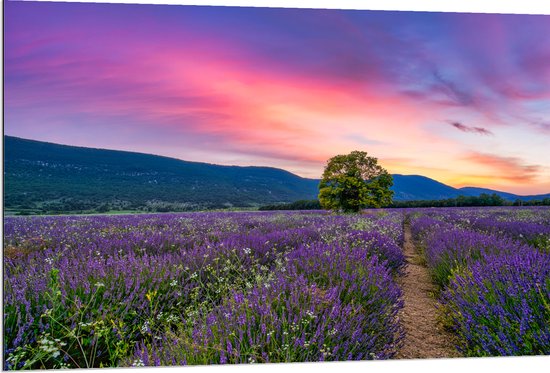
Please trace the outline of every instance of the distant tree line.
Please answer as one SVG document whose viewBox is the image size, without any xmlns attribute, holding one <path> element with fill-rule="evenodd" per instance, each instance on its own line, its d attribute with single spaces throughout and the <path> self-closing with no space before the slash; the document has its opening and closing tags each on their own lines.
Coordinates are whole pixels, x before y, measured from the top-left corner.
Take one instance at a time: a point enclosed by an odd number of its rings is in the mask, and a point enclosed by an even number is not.
<svg viewBox="0 0 550 373">
<path fill-rule="evenodd" d="M 505 199 L 494 193 L 489 195 L 484 193 L 478 196 L 459 196 L 456 198 L 443 199 L 439 200 L 393 201 L 389 207 L 401 208 L 416 207 L 464 207 L 487 206 L 546 206 L 550 205 L 550 198 L 546 198 L 542 200 L 534 200 L 526 201 L 518 199 L 514 202 L 505 200 Z"/>
<path fill-rule="evenodd" d="M 550 206 L 550 198 L 546 198 L 541 200 L 532 200 L 526 201 L 518 199 L 514 201 L 508 201 L 496 194 L 482 194 L 479 196 L 461 196 L 454 198 L 435 200 L 398 201 L 393 201 L 389 208 L 396 208 L 429 207 L 465 207 L 488 206 Z M 258 209 L 262 211 L 283 210 L 317 210 L 322 208 L 318 200 L 301 200 L 292 203 L 264 205 Z"/>
<path fill-rule="evenodd" d="M 513 206 L 550 206 L 550 198 L 545 198 L 541 200 L 531 200 L 529 201 L 517 200 L 512 203 Z"/>
<path fill-rule="evenodd" d="M 168 212 L 179 212 L 232 209 L 231 206 L 219 204 L 200 204 L 159 201 L 133 202 L 122 200 L 114 200 L 100 202 L 92 200 L 82 200 L 66 198 L 62 198 L 52 201 L 48 201 L 38 205 L 34 203 L 24 204 L 8 210 L 18 215 L 37 215 L 46 214 L 50 215 L 63 214 L 74 214 L 107 213 L 115 211 L 140 212 L 145 213 Z M 550 206 L 550 198 L 526 201 L 522 200 L 509 201 L 504 199 L 496 194 L 482 194 L 478 196 L 460 196 L 455 198 L 436 200 L 393 201 L 389 208 L 437 207 L 501 206 Z M 322 210 L 319 200 L 299 200 L 294 202 L 263 205 L 257 208 L 261 211 L 286 210 Z M 255 209 L 257 205 L 240 206 L 240 209 Z"/>
<path fill-rule="evenodd" d="M 320 202 L 317 200 L 300 200 L 291 203 L 281 204 L 274 204 L 266 205 L 259 207 L 260 212 L 261 211 L 284 210 L 320 210 L 321 208 Z"/>
<path fill-rule="evenodd" d="M 155 200 L 145 201 L 146 202 L 119 200 L 99 201 L 91 199 L 59 198 L 60 199 L 39 203 L 28 203 L 15 206 L 10 206 L 4 210 L 16 215 L 48 215 L 71 214 L 87 214 L 104 213 L 121 212 L 150 213 L 202 211 L 206 210 L 221 209 L 229 207 L 222 204 L 210 204 L 206 203 L 202 204 L 193 203 L 171 202 Z M 254 208 L 255 206 L 249 204 L 248 208 Z"/>
</svg>

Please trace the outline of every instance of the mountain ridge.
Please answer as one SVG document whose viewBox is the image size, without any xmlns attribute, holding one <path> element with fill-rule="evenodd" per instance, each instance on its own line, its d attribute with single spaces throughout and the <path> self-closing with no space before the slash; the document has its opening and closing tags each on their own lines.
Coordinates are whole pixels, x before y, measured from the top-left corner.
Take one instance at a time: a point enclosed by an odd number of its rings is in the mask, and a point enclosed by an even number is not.
<svg viewBox="0 0 550 373">
<path fill-rule="evenodd" d="M 478 196 L 482 194 L 496 194 L 508 201 L 513 201 L 517 199 L 528 201 L 529 200 L 548 198 L 550 197 L 550 193 L 534 195 L 521 195 L 508 192 L 504 192 L 493 189 L 469 186 L 458 188 L 453 187 L 422 175 L 411 175 L 393 174 L 394 182 L 394 187 L 396 183 L 400 186 L 393 192 L 403 195 L 402 189 L 404 189 L 404 181 L 399 179 L 400 177 L 407 178 L 409 183 L 415 182 L 419 184 L 424 183 L 428 184 L 433 188 L 434 184 L 441 188 L 437 191 L 431 191 L 431 195 L 426 200 L 455 198 L 461 195 L 464 196 Z M 435 198 L 435 195 L 442 190 L 447 191 L 439 196 L 442 198 Z M 422 200 L 417 192 L 414 197 L 419 199 L 417 200 Z M 401 200 L 408 200 L 404 198 L 398 198 Z"/>
<path fill-rule="evenodd" d="M 164 156 L 136 152 L 72 146 L 8 136 L 4 136 L 4 205 L 6 209 L 27 210 L 31 213 L 42 211 L 88 210 L 108 207 L 115 210 L 140 209 L 147 211 L 172 211 L 232 207 L 248 208 L 264 204 L 285 203 L 317 197 L 319 180 L 304 178 L 285 170 L 273 167 L 251 166 L 227 166 L 201 162 L 186 161 Z M 455 188 L 424 176 L 394 174 L 394 200 L 428 200 L 455 198 L 461 195 L 476 196 L 482 193 L 495 193 L 508 200 L 543 198 L 550 195 L 521 196 L 509 193 L 474 187 Z"/>
</svg>

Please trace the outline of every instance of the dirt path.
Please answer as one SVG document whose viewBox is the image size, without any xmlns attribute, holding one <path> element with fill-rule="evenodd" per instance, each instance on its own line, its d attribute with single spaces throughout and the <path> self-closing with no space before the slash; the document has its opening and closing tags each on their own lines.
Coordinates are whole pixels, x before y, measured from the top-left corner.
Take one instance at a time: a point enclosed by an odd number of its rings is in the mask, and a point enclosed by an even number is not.
<svg viewBox="0 0 550 373">
<path fill-rule="evenodd" d="M 456 357 L 460 356 L 452 344 L 450 335 L 438 325 L 434 298 L 432 294 L 435 288 L 430 278 L 427 268 L 419 264 L 418 255 L 411 236 L 410 226 L 406 223 L 405 231 L 404 253 L 408 263 L 405 269 L 405 275 L 399 280 L 403 291 L 404 307 L 400 315 L 406 334 L 403 347 L 398 353 L 396 359 L 443 358 Z"/>
</svg>

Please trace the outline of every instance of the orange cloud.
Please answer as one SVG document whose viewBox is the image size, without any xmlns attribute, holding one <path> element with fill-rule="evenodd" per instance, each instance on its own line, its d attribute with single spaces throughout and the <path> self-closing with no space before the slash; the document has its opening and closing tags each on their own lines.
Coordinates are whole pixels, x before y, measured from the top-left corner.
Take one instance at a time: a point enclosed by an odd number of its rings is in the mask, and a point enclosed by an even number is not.
<svg viewBox="0 0 550 373">
<path fill-rule="evenodd" d="M 483 166 L 488 169 L 494 172 L 494 175 L 487 175 L 486 177 L 494 181 L 499 180 L 504 180 L 515 183 L 523 183 L 534 182 L 538 177 L 543 167 L 539 165 L 526 165 L 521 159 L 514 157 L 505 157 L 489 154 L 473 152 L 464 157 L 465 160 L 470 161 Z"/>
<path fill-rule="evenodd" d="M 460 18 L 500 24 L 499 17 L 456 15 L 456 23 L 436 21 L 439 16 L 394 15 L 367 22 L 347 12 L 157 7 L 153 18 L 149 9 L 141 6 L 116 8 L 109 5 L 40 5 L 51 8 L 46 18 L 43 10 L 28 2 L 9 2 L 12 17 L 6 17 L 6 134 L 84 146 L 143 151 L 201 162 L 281 167 L 304 176 L 319 177 L 327 158 L 354 150 L 366 150 L 392 172 L 421 174 L 451 184 L 454 182 L 527 188 L 534 181 L 546 192 L 549 177 L 542 174 L 543 167 L 550 167 L 540 132 L 548 135 L 548 45 L 526 37 L 547 34 L 548 22 L 541 18 L 537 32 L 522 35 L 515 23 L 509 25 L 509 35 L 480 36 L 475 27 L 463 27 Z M 498 155 L 468 153 L 469 149 L 489 149 Z M 493 136 L 457 136 L 457 131 Z M 463 122 L 443 123 L 447 118 L 462 118 Z M 507 48 L 518 34 L 518 48 Z M 433 16 L 435 29 L 425 27 Z M 509 154 L 522 154 L 526 162 Z M 509 53 L 512 49 L 521 52 L 519 57 Z"/>
</svg>

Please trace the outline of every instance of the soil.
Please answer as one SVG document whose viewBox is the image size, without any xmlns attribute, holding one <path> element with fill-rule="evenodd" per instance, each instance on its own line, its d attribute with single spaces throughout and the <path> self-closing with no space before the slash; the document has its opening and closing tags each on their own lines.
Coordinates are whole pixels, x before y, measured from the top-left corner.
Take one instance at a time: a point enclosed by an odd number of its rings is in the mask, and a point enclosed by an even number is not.
<svg viewBox="0 0 550 373">
<path fill-rule="evenodd" d="M 400 279 L 400 283 L 403 293 L 404 307 L 400 315 L 406 333 L 403 346 L 397 354 L 395 359 L 423 359 L 460 357 L 452 342 L 453 336 L 444 330 L 437 320 L 436 300 L 434 295 L 436 288 L 432 282 L 427 268 L 421 264 L 420 256 L 414 245 L 409 225 L 405 223 L 404 242 L 403 250 L 407 261 L 405 273 Z"/>
</svg>

